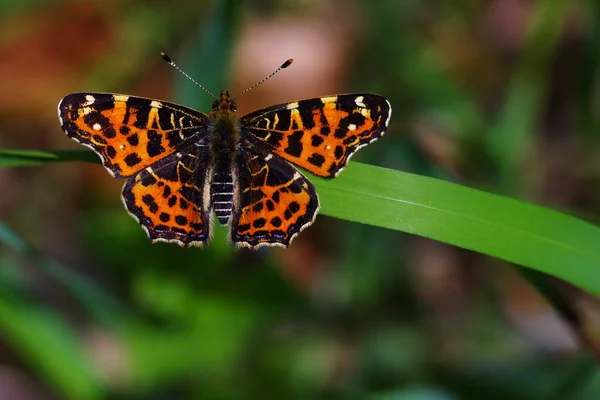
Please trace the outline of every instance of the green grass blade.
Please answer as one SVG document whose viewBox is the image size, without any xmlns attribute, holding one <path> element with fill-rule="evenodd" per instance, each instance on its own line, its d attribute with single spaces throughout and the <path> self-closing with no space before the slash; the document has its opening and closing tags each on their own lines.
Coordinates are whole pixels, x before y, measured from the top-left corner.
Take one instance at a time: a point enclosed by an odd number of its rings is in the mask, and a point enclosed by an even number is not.
<svg viewBox="0 0 600 400">
<path fill-rule="evenodd" d="M 540 271 L 563 279 L 596 295 L 600 295 L 600 228 L 579 219 L 542 207 L 444 181 L 353 162 L 336 180 L 324 180 L 312 177 L 322 201 L 321 214 L 414 234 L 482 253 Z M 74 152 L 49 152 L 61 156 L 51 161 L 59 161 L 71 159 L 99 161 L 90 153 L 92 157 L 75 156 Z M 21 156 L 27 155 L 27 151 L 21 150 Z"/>
<path fill-rule="evenodd" d="M 8 149 L 0 149 L 0 167 L 38 166 L 49 162 L 64 161 L 75 161 L 100 162 L 99 158 L 92 152 L 84 150 L 78 151 L 54 151 L 32 150 Z"/>
<path fill-rule="evenodd" d="M 322 214 L 344 219 L 411 233 L 482 253 L 559 277 L 596 295 L 600 295 L 600 228 L 579 219 L 542 207 L 439 180 L 352 162 L 348 169 L 333 181 L 312 178 L 316 186 L 322 202 Z"/>
</svg>

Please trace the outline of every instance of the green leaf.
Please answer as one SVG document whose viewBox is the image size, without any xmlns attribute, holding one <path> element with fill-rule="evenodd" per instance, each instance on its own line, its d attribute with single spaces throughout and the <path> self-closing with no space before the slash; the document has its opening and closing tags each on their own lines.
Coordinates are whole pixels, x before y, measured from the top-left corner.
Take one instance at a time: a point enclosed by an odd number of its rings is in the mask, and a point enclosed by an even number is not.
<svg viewBox="0 0 600 400">
<path fill-rule="evenodd" d="M 600 228 L 581 220 L 549 209 L 444 181 L 357 163 L 353 163 L 335 180 L 313 179 L 322 202 L 321 214 L 410 233 L 447 243 L 495 257 L 559 277 L 596 295 L 600 295 Z"/>
<path fill-rule="evenodd" d="M 410 233 L 447 243 L 512 262 L 561 278 L 596 295 L 600 295 L 600 228 L 579 219 L 542 207 L 440 180 L 353 162 L 336 180 L 325 180 L 312 177 L 320 196 L 322 205 L 321 214 L 343 219 Z M 56 156 L 53 161 L 75 159 L 73 152 L 51 152 Z M 27 151 L 20 151 L 23 156 Z M 79 160 L 86 158 L 79 155 Z M 45 153 L 36 151 L 37 155 Z"/>
</svg>

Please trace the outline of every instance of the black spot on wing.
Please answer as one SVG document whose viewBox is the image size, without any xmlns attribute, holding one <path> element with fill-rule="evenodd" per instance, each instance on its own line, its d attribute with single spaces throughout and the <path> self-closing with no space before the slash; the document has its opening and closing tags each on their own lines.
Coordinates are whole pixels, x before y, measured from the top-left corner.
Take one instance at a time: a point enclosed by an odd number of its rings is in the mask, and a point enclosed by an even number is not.
<svg viewBox="0 0 600 400">
<path fill-rule="evenodd" d="M 162 212 L 159 217 L 160 220 L 165 223 L 169 221 L 171 217 L 170 218 L 170 214 L 163 212 Z"/>
<path fill-rule="evenodd" d="M 182 198 L 180 198 L 179 201 L 179 206 L 182 210 L 186 210 L 189 208 L 189 204 L 191 204 Z"/>
<path fill-rule="evenodd" d="M 132 153 L 123 158 L 125 162 L 129 167 L 133 167 L 143 161 L 141 159 L 136 153 Z"/>
<path fill-rule="evenodd" d="M 266 224 L 266 219 L 262 218 L 257 218 L 253 223 L 253 227 L 256 228 L 263 228 Z"/>
<path fill-rule="evenodd" d="M 162 136 L 154 130 L 148 130 L 147 134 L 148 136 L 147 153 L 152 157 L 158 156 L 163 153 L 165 149 L 162 145 Z"/>
<path fill-rule="evenodd" d="M 188 222 L 188 220 L 185 216 L 181 215 L 177 215 L 175 218 L 175 222 L 179 225 L 186 226 Z"/>
<path fill-rule="evenodd" d="M 275 217 L 270 220 L 271 224 L 276 227 L 280 227 L 282 225 L 282 221 L 280 217 Z"/>
<path fill-rule="evenodd" d="M 145 194 L 147 195 L 142 196 L 142 201 L 149 207 L 149 211 L 153 214 L 157 212 L 159 207 L 158 207 L 153 196 L 149 194 Z"/>
<path fill-rule="evenodd" d="M 311 145 L 315 147 L 316 147 L 323 143 L 324 141 L 324 140 L 321 136 L 317 135 L 312 135 L 311 140 Z"/>
<path fill-rule="evenodd" d="M 136 133 L 134 133 L 126 138 L 127 142 L 131 145 L 134 146 L 138 146 L 139 144 L 139 135 Z"/>
<path fill-rule="evenodd" d="M 321 155 L 317 153 L 313 153 L 307 160 L 308 162 L 318 167 L 321 167 L 325 161 L 325 158 Z"/>
<path fill-rule="evenodd" d="M 133 124 L 133 126 L 139 129 L 146 129 L 148 124 L 149 114 L 152 108 L 149 104 L 145 104 L 145 106 L 140 105 L 136 105 L 135 108 L 136 114 L 136 118 Z M 131 107 L 134 108 L 134 106 Z"/>
<path fill-rule="evenodd" d="M 286 153 L 295 157 L 299 157 L 302 153 L 303 147 L 301 142 L 302 136 L 303 138 L 304 132 L 299 130 L 291 134 L 288 138 L 288 146 L 284 150 Z"/>
<path fill-rule="evenodd" d="M 166 185 L 167 186 L 164 186 L 162 197 L 166 199 L 167 198 L 172 194 L 172 190 L 171 190 L 170 186 Z"/>
<path fill-rule="evenodd" d="M 146 187 L 153 185 L 157 183 L 157 180 L 155 176 L 151 174 L 142 174 L 144 175 L 141 180 L 141 184 Z M 162 183 L 164 182 L 159 182 Z"/>
<path fill-rule="evenodd" d="M 268 211 L 271 212 L 275 210 L 275 206 L 272 200 L 269 199 L 268 201 L 267 199 L 265 203 Z"/>
<path fill-rule="evenodd" d="M 300 207 L 298 203 L 294 201 L 289 204 L 288 209 L 293 213 L 297 213 L 300 209 Z"/>
<path fill-rule="evenodd" d="M 112 146 L 107 146 L 105 151 L 109 158 L 113 158 L 115 157 L 117 153 L 115 148 Z"/>
</svg>

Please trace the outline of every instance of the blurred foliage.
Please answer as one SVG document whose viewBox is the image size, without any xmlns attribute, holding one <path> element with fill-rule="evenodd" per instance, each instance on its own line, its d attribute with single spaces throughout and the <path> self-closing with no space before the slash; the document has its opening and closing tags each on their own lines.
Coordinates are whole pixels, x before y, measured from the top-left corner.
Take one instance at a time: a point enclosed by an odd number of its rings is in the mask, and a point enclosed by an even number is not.
<svg viewBox="0 0 600 400">
<path fill-rule="evenodd" d="M 169 95 L 171 70 L 156 55 L 167 50 L 184 69 L 212 91 L 237 84 L 234 78 L 275 55 L 273 66 L 290 56 L 307 60 L 342 92 L 374 92 L 386 96 L 395 108 L 387 136 L 358 153 L 357 160 L 389 169 L 357 164 L 331 182 L 316 180 L 326 213 L 346 220 L 322 216 L 286 250 L 236 251 L 227 244 L 223 227 L 205 250 L 151 244 L 117 199 L 118 187 L 97 165 L 46 163 L 42 168 L 0 168 L 0 344 L 0 397 L 45 399 L 346 398 L 403 399 L 595 399 L 600 391 L 598 301 L 587 294 L 541 274 L 521 274 L 498 260 L 396 231 L 354 223 L 378 220 L 381 227 L 424 220 L 411 209 L 404 215 L 386 214 L 386 201 L 398 199 L 454 205 L 469 218 L 487 207 L 497 208 L 494 218 L 546 237 L 561 237 L 550 245 L 527 235 L 501 236 L 495 228 L 475 228 L 472 241 L 507 250 L 508 260 L 527 265 L 518 256 L 546 259 L 554 276 L 564 277 L 596 293 L 596 226 L 518 201 L 486 203 L 496 197 L 443 181 L 423 197 L 415 188 L 432 179 L 389 171 L 395 169 L 443 179 L 532 202 L 595 222 L 600 220 L 598 137 L 600 122 L 600 4 L 595 0 L 377 1 L 220 1 L 6 2 L 1 9 L 0 104 L 0 147 L 40 149 L 72 146 L 60 132 L 54 109 L 59 98 L 70 91 L 112 91 L 167 98 L 205 111 L 211 100 L 195 86 L 177 75 Z M 288 74 L 316 96 L 329 94 L 295 68 L 252 91 L 267 99 Z M 0 166 L 39 165 L 67 153 L 4 153 Z M 441 228 L 445 242 L 463 244 L 470 227 L 467 217 Z M 281 92 L 273 102 L 291 100 L 297 95 Z M 89 153 L 71 152 L 72 160 L 89 159 Z M 372 196 L 387 191 L 388 199 Z"/>
</svg>

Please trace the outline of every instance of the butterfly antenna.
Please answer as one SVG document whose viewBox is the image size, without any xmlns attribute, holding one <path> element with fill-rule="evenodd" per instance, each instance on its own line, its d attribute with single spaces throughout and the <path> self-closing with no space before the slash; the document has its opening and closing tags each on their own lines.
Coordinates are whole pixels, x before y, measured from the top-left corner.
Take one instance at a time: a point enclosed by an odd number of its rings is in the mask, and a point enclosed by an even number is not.
<svg viewBox="0 0 600 400">
<path fill-rule="evenodd" d="M 193 82 L 207 93 L 216 100 L 218 100 L 219 99 L 215 96 L 208 90 L 203 86 L 196 81 L 185 72 L 179 67 L 175 64 L 167 54 L 163 52 L 159 53 L 163 59 L 170 65 L 182 74 L 187 78 Z"/>
<path fill-rule="evenodd" d="M 294 59 L 288 59 L 278 68 L 272 73 L 258 82 L 246 89 L 241 92 L 230 100 L 233 101 L 239 97 L 266 81 L 275 75 L 280 71 L 288 67 L 292 64 L 293 60 Z"/>
</svg>

